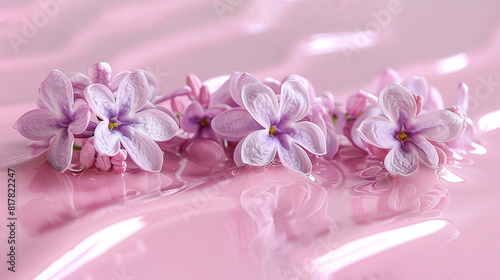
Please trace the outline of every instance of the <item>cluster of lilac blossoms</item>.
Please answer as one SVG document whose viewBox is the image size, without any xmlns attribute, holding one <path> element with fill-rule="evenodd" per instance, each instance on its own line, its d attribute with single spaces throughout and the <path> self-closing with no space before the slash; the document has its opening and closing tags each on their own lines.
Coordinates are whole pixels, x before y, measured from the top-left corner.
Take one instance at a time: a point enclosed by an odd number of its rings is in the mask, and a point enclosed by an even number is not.
<svg viewBox="0 0 500 280">
<path fill-rule="evenodd" d="M 177 122 L 167 113 L 157 108 L 152 104 L 156 82 L 153 75 L 142 70 L 121 73 L 110 80 L 111 69 L 107 63 L 97 63 L 90 68 L 88 77 L 81 73 L 72 74 L 68 76 L 54 69 L 40 87 L 40 107 L 21 116 L 14 126 L 23 136 L 33 140 L 50 140 L 48 151 L 48 162 L 56 170 L 62 172 L 70 168 L 74 150 L 81 150 L 79 163 L 87 168 L 94 166 L 103 170 L 114 170 L 121 173 L 125 172 L 127 165 L 125 161 L 128 155 L 140 168 L 149 171 L 160 172 L 163 162 L 162 153 L 156 141 L 165 141 L 171 139 L 178 129 Z"/>
<path fill-rule="evenodd" d="M 248 165 L 265 166 L 274 161 L 308 175 L 314 168 L 310 157 L 321 157 L 333 161 L 341 143 L 347 144 L 349 140 L 357 147 L 380 158 L 388 172 L 394 175 L 409 175 L 416 171 L 421 162 L 436 169 L 446 162 L 446 155 L 464 151 L 472 141 L 466 132 L 467 87 L 462 83 L 459 88 L 459 105 L 445 111 L 438 91 L 429 86 L 424 78 L 418 77 L 402 80 L 393 69 L 385 71 L 377 78 L 375 88 L 369 91 L 361 90 L 349 98 L 346 105 L 335 103 L 334 97 L 330 92 L 316 93 L 308 79 L 298 75 L 291 75 L 280 81 L 270 78 L 260 80 L 251 74 L 236 72 L 229 76 L 215 78 L 204 82 L 194 75 L 188 75 L 186 85 L 170 93 L 161 94 L 158 81 L 152 73 L 144 70 L 124 71 L 112 77 L 110 64 L 99 62 L 90 67 L 87 74 L 77 73 L 66 75 L 54 69 L 40 87 L 39 108 L 22 115 L 14 126 L 23 136 L 33 140 L 50 140 L 47 156 L 52 167 L 61 172 L 67 170 L 71 164 L 121 173 L 135 165 L 144 170 L 155 172 L 161 171 L 165 152 L 177 153 L 199 161 L 204 155 L 225 154 L 238 166 Z M 203 153 L 204 148 L 212 153 Z M 79 153 L 75 160 L 74 153 Z"/>
</svg>

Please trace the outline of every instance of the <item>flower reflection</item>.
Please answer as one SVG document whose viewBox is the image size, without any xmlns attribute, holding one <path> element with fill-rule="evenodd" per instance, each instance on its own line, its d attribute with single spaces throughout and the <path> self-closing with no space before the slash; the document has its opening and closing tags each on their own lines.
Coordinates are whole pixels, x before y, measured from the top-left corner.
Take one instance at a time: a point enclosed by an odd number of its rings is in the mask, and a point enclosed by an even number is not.
<svg viewBox="0 0 500 280">
<path fill-rule="evenodd" d="M 426 166 L 419 169 L 416 173 L 406 177 L 402 176 L 390 176 L 379 167 L 375 166 L 366 169 L 359 173 L 366 181 L 356 185 L 350 189 L 350 194 L 354 196 L 351 202 L 351 208 L 353 212 L 353 219 L 359 223 L 368 223 L 383 219 L 393 219 L 398 217 L 433 216 L 439 215 L 447 204 L 449 199 L 447 190 L 440 180 L 439 176 L 433 169 Z"/>
<path fill-rule="evenodd" d="M 326 213 L 328 202 L 327 190 L 322 187 L 304 182 L 298 182 L 282 180 L 267 182 L 254 188 L 244 191 L 241 198 L 242 206 L 250 216 L 254 220 L 263 226 L 263 230 L 277 239 L 286 240 L 290 240 L 306 236 L 320 233 L 328 229 L 333 222 Z"/>
<path fill-rule="evenodd" d="M 105 172 L 95 169 L 89 169 L 79 174 L 65 173 L 60 173 L 52 169 L 46 161 L 36 169 L 36 173 L 28 187 L 29 192 L 37 195 L 18 210 L 19 218 L 23 226 L 29 234 L 36 235 L 40 234 L 78 218 L 92 211 L 123 201 L 127 196 L 148 193 L 157 183 L 157 179 L 150 177 L 148 172 L 139 172 L 131 174 L 126 174 L 127 178 L 120 174 Z M 148 182 L 139 184 L 133 182 Z"/>
<path fill-rule="evenodd" d="M 261 261 L 264 272 L 271 279 L 281 279 L 286 275 L 292 274 L 296 277 L 301 270 L 291 270 L 290 267 L 300 267 L 304 257 L 302 248 L 304 243 L 330 231 L 335 226 L 333 221 L 327 213 L 328 203 L 328 197 L 326 189 L 308 182 L 306 178 L 302 180 L 269 180 L 253 188 L 244 191 L 241 196 L 242 207 L 256 224 L 257 232 L 250 245 Z"/>
</svg>

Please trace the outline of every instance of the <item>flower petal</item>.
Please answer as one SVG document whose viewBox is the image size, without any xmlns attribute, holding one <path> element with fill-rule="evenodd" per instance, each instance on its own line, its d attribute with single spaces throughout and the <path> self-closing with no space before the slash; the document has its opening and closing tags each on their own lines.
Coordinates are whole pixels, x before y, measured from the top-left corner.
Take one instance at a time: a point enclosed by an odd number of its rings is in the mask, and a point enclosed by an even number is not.
<svg viewBox="0 0 500 280">
<path fill-rule="evenodd" d="M 88 76 L 92 81 L 94 83 L 98 83 L 103 84 L 107 86 L 109 84 L 111 77 L 111 66 L 106 62 L 100 62 L 93 64 L 88 70 Z"/>
<path fill-rule="evenodd" d="M 289 123 L 296 122 L 304 118 L 309 111 L 310 105 L 310 99 L 307 90 L 302 82 L 297 80 L 291 80 L 284 82 L 281 88 L 280 113 L 280 123 Z"/>
<path fill-rule="evenodd" d="M 230 80 L 227 80 L 217 89 L 212 93 L 209 106 L 211 107 L 224 104 L 225 105 L 227 105 L 231 107 L 236 107 L 240 106 L 236 103 L 235 103 L 231 95 L 230 90 Z"/>
<path fill-rule="evenodd" d="M 414 146 L 405 144 L 403 148 L 399 143 L 392 149 L 388 153 L 385 158 L 384 163 L 385 168 L 392 174 L 397 174 L 405 176 L 410 175 L 418 169 L 419 161 L 418 153 L 414 150 Z"/>
<path fill-rule="evenodd" d="M 423 108 L 428 111 L 430 111 L 440 109 L 444 109 L 444 103 L 443 98 L 440 92 L 434 87 L 430 87 L 429 95 L 426 101 L 425 99 Z"/>
<path fill-rule="evenodd" d="M 181 124 L 182 129 L 187 132 L 193 133 L 198 131 L 200 127 L 200 121 L 204 116 L 204 109 L 202 105 L 197 101 L 192 101 L 184 111 L 182 115 Z"/>
<path fill-rule="evenodd" d="M 425 78 L 419 76 L 415 76 L 413 77 L 405 80 L 401 82 L 402 85 L 408 89 L 411 93 L 419 95 L 423 96 L 424 102 L 428 99 L 429 93 L 429 86 Z"/>
<path fill-rule="evenodd" d="M 391 68 L 387 68 L 378 75 L 375 79 L 374 89 L 375 91 L 375 96 L 378 96 L 383 89 L 387 86 L 396 82 L 399 82 L 401 79 L 400 75 L 393 69 Z"/>
<path fill-rule="evenodd" d="M 391 122 L 398 124 L 401 126 L 405 124 L 413 122 L 416 116 L 417 108 L 417 104 L 414 97 L 407 88 L 406 88 L 396 83 L 388 86 L 384 88 L 380 94 L 379 99 L 379 105 L 383 113 L 388 117 Z"/>
<path fill-rule="evenodd" d="M 246 164 L 242 161 L 242 148 L 243 140 L 241 141 L 239 141 L 233 153 L 233 160 L 235 163 L 237 167 L 240 167 Z"/>
<path fill-rule="evenodd" d="M 276 152 L 276 148 L 278 141 L 276 137 L 270 137 L 267 128 L 262 130 L 258 130 L 251 133 L 245 138 L 242 140 L 241 153 L 241 159 L 243 163 L 251 165 L 259 166 L 263 166 L 268 164 L 274 159 Z"/>
<path fill-rule="evenodd" d="M 131 126 L 125 126 L 127 125 L 121 127 L 119 137 L 120 137 L 120 141 L 123 145 L 131 159 L 141 168 L 147 171 L 155 172 L 159 172 L 161 170 L 163 163 L 163 154 L 161 150 L 158 145 L 145 134 L 132 128 Z"/>
<path fill-rule="evenodd" d="M 81 134 L 86 130 L 91 118 L 91 111 L 88 103 L 81 99 L 77 99 L 74 104 L 72 110 L 71 118 L 73 121 L 69 125 L 69 131 L 74 134 Z"/>
<path fill-rule="evenodd" d="M 55 113 L 48 109 L 36 109 L 28 112 L 21 116 L 14 125 L 13 127 L 18 130 L 21 135 L 29 139 L 34 140 L 39 140 L 54 136 L 60 128 L 60 123 L 57 119 Z"/>
<path fill-rule="evenodd" d="M 195 75 L 193 74 L 189 74 L 187 77 L 186 82 L 187 86 L 191 89 L 191 94 L 193 99 L 197 99 L 200 92 L 200 90 L 203 85 L 203 84 L 199 78 Z"/>
<path fill-rule="evenodd" d="M 228 108 L 228 107 L 220 105 L 220 106 L 206 108 L 205 111 L 205 116 L 210 117 L 208 118 L 213 118 L 223 112 L 229 109 Z"/>
<path fill-rule="evenodd" d="M 244 106 L 256 121 L 265 128 L 269 128 L 271 125 L 275 125 L 279 120 L 279 107 L 277 97 L 273 90 L 267 86 L 263 84 L 259 83 L 251 83 L 244 86 L 242 92 L 242 97 Z"/>
<path fill-rule="evenodd" d="M 68 78 L 69 78 L 72 84 L 73 88 L 75 92 L 82 93 L 85 88 L 91 84 L 92 84 L 92 81 L 87 76 L 82 73 L 78 72 L 74 72 L 76 73 L 72 73 L 68 74 Z"/>
<path fill-rule="evenodd" d="M 95 157 L 96 153 L 94 145 L 94 138 L 89 138 L 84 144 L 80 152 L 80 161 L 81 165 L 85 168 L 89 168 L 93 166 L 94 165 Z"/>
<path fill-rule="evenodd" d="M 327 150 L 325 156 L 327 159 L 331 159 L 335 156 L 339 149 L 340 143 L 340 142 L 339 138 L 335 132 L 335 128 L 333 127 L 327 126 L 326 146 Z"/>
<path fill-rule="evenodd" d="M 54 112 L 56 112 L 59 114 L 68 114 L 72 105 L 74 101 L 74 97 L 73 88 L 70 79 L 66 75 L 61 72 L 57 70 L 52 70 L 48 77 L 42 83 L 40 89 L 40 97 L 43 103 L 50 109 Z"/>
<path fill-rule="evenodd" d="M 118 108 L 113 94 L 109 88 L 101 84 L 93 84 L 84 89 L 84 96 L 93 112 L 101 119 L 108 119 L 114 117 L 118 114 Z"/>
<path fill-rule="evenodd" d="M 55 136 L 51 142 L 47 155 L 49 164 L 53 167 L 56 171 L 61 172 L 65 171 L 70 165 L 73 153 L 73 146 L 74 138 L 72 134 L 67 132 L 65 129 L 61 129 Z"/>
<path fill-rule="evenodd" d="M 459 135 L 462 130 L 464 119 L 456 113 L 446 110 L 436 110 L 422 114 L 417 118 L 413 126 L 407 130 L 415 134 L 421 135 L 431 141 L 446 142 L 453 140 Z"/>
<path fill-rule="evenodd" d="M 147 80 L 149 87 L 149 92 L 148 90 L 149 96 L 148 94 L 148 99 L 150 102 L 154 102 L 160 90 L 159 89 L 160 87 L 159 82 L 155 75 L 149 71 L 140 69 L 142 70 L 138 70 L 141 71 L 143 73 Z"/>
<path fill-rule="evenodd" d="M 122 71 L 113 77 L 109 83 L 108 87 L 109 87 L 112 92 L 115 93 L 118 89 L 119 86 L 124 77 L 130 73 L 132 72 L 130 71 Z"/>
<path fill-rule="evenodd" d="M 230 93 L 232 98 L 235 102 L 237 104 L 242 107 L 244 107 L 244 104 L 242 98 L 242 91 L 244 86 L 248 84 L 255 83 L 260 83 L 260 82 L 257 78 L 250 74 L 246 73 L 235 72 L 230 78 Z"/>
<path fill-rule="evenodd" d="M 291 136 L 294 142 L 295 142 L 310 152 L 317 155 L 323 155 L 327 152 L 326 145 L 326 141 L 325 136 L 319 127 L 315 124 L 310 122 L 305 121 L 303 122 L 294 123 L 291 127 L 294 129 L 294 133 Z"/>
<path fill-rule="evenodd" d="M 460 108 L 463 114 L 466 115 L 468 110 L 469 102 L 469 90 L 468 85 L 464 83 L 460 83 L 458 88 L 457 91 L 457 104 Z"/>
<path fill-rule="evenodd" d="M 142 71 L 138 70 L 133 71 L 126 75 L 120 83 L 116 95 L 116 102 L 119 109 L 118 116 L 120 119 L 123 116 L 127 116 L 129 117 L 144 107 L 148 101 L 149 95 L 149 88 L 147 80 L 145 76 Z"/>
<path fill-rule="evenodd" d="M 97 152 L 102 155 L 113 156 L 119 152 L 120 148 L 119 138 L 118 136 L 119 132 L 113 131 L 113 132 L 108 128 L 109 120 L 105 119 L 98 124 L 94 132 L 94 145 Z"/>
<path fill-rule="evenodd" d="M 210 103 L 210 93 L 207 86 L 202 86 L 200 90 L 200 93 L 198 97 L 199 102 L 205 107 L 208 107 Z"/>
<path fill-rule="evenodd" d="M 414 149 L 418 154 L 420 158 L 424 161 L 424 163 L 432 167 L 437 167 L 439 160 L 439 156 L 436 150 L 435 146 L 433 146 L 430 142 L 425 139 L 421 137 L 416 137 L 416 139 L 414 138 L 413 137 L 411 142 L 406 142 L 405 145 L 415 145 Z"/>
<path fill-rule="evenodd" d="M 310 159 L 304 150 L 295 143 L 290 143 L 288 149 L 281 145 L 278 145 L 278 153 L 281 163 L 285 166 L 299 171 L 305 174 L 309 174 L 312 169 L 312 164 Z"/>
<path fill-rule="evenodd" d="M 236 108 L 221 113 L 213 118 L 211 124 L 214 131 L 223 138 L 232 141 L 238 141 L 252 132 L 264 128 L 256 122 L 249 112 L 242 108 Z"/>
<path fill-rule="evenodd" d="M 282 85 L 283 84 L 287 81 L 293 80 L 300 81 L 304 86 L 305 87 L 309 97 L 312 99 L 316 98 L 316 94 L 311 82 L 306 78 L 300 75 L 296 74 L 292 74 L 288 76 L 282 81 Z"/>
<path fill-rule="evenodd" d="M 263 80 L 262 83 L 270 87 L 277 94 L 281 92 L 281 81 L 279 81 L 275 79 L 268 77 Z"/>
<path fill-rule="evenodd" d="M 361 138 L 368 143 L 374 146 L 385 149 L 389 149 L 393 147 L 399 140 L 396 139 L 394 135 L 397 133 L 397 127 L 386 118 L 379 116 L 371 116 L 362 121 L 359 126 L 356 130 Z"/>
<path fill-rule="evenodd" d="M 166 141 L 170 139 L 174 136 L 178 129 L 178 125 L 174 119 L 164 112 L 156 109 L 149 109 L 137 113 L 135 121 L 131 125 L 134 129 L 142 132 L 150 138 L 155 141 Z"/>
</svg>

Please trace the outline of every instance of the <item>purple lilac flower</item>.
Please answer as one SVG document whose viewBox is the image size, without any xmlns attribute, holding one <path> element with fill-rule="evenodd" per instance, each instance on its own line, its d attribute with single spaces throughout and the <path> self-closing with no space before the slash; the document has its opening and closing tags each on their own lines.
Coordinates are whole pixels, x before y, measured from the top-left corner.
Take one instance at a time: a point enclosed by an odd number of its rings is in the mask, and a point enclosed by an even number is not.
<svg viewBox="0 0 500 280">
<path fill-rule="evenodd" d="M 310 107 L 309 111 L 303 120 L 312 122 L 319 126 L 325 136 L 327 152 L 324 156 L 325 158 L 332 159 L 339 149 L 340 140 L 337 131 L 340 123 L 336 123 L 336 111 L 333 93 L 328 92 L 324 92 L 320 95 L 317 95 L 311 82 L 306 78 L 296 74 L 291 74 L 282 81 L 284 83 L 289 80 L 296 80 L 301 81 L 307 90 L 310 101 Z"/>
<path fill-rule="evenodd" d="M 81 99 L 74 101 L 74 95 L 70 79 L 61 72 L 57 70 L 53 70 L 40 86 L 40 98 L 43 105 L 42 108 L 30 111 L 25 114 L 14 124 L 14 128 L 18 130 L 23 136 L 32 140 L 52 139 L 48 151 L 48 161 L 53 168 L 60 172 L 65 171 L 70 165 L 73 153 L 74 134 L 84 133 L 90 121 L 91 113 L 88 103 Z"/>
<path fill-rule="evenodd" d="M 302 82 L 291 80 L 284 83 L 281 87 L 281 94 L 279 104 L 277 96 L 270 87 L 258 82 L 248 83 L 243 86 L 241 100 L 244 108 L 237 108 L 221 113 L 212 120 L 212 126 L 215 132 L 224 138 L 234 141 L 241 140 L 236 147 L 234 154 L 235 163 L 239 166 L 246 164 L 260 166 L 268 165 L 274 158 L 277 152 L 283 165 L 307 174 L 311 172 L 312 166 L 310 159 L 304 149 L 316 155 L 322 155 L 326 153 L 326 143 L 324 134 L 316 124 L 306 121 L 301 121 L 309 111 L 310 103 L 308 93 Z"/>
<path fill-rule="evenodd" d="M 95 129 L 94 143 L 96 151 L 101 155 L 114 156 L 119 152 L 121 143 L 135 163 L 144 170 L 157 172 L 161 169 L 163 162 L 162 152 L 155 141 L 165 141 L 171 139 L 178 129 L 176 121 L 162 110 L 150 109 L 143 110 L 148 101 L 149 88 L 147 78 L 141 70 L 129 72 L 121 81 L 116 92 L 116 99 L 109 88 L 101 84 L 93 84 L 84 89 L 84 94 L 95 114 L 102 120 Z"/>
<path fill-rule="evenodd" d="M 467 151 L 473 151 L 477 149 L 484 150 L 484 148 L 478 144 L 478 140 L 476 137 L 476 130 L 475 126 L 473 122 L 467 115 L 469 104 L 469 90 L 468 86 L 464 83 L 460 83 L 457 90 L 457 105 L 464 116 L 466 125 L 462 134 L 458 137 L 451 141 L 444 143 L 444 145 L 440 146 L 448 156 L 453 156 L 453 152 L 457 152 L 465 155 Z"/>
<path fill-rule="evenodd" d="M 413 94 L 422 96 L 418 104 L 419 105 L 417 115 L 421 110 L 430 111 L 440 109 L 444 109 L 442 97 L 438 90 L 434 87 L 430 86 L 425 78 L 418 76 L 414 76 L 404 79 L 393 69 L 387 68 L 378 75 L 375 79 L 371 91 L 360 90 L 349 98 L 346 105 L 347 116 L 348 120 L 344 132 L 346 136 L 355 146 L 366 151 L 370 151 L 369 147 L 367 147 L 366 142 L 362 140 L 356 130 L 364 119 L 374 115 L 383 115 L 378 105 L 378 97 L 381 91 L 387 86 L 396 82 L 407 88 Z"/>
<path fill-rule="evenodd" d="M 212 139 L 220 143 L 220 138 L 213 130 L 211 126 L 211 122 L 214 117 L 229 108 L 229 106 L 223 105 L 211 105 L 210 102 L 211 97 L 210 93 L 205 85 L 203 85 L 199 78 L 194 75 L 188 75 L 187 83 L 191 90 L 190 98 L 192 99 L 191 103 L 187 106 L 182 115 L 181 122 L 181 126 L 183 130 L 190 133 L 195 133 L 192 139 L 205 138 Z"/>
<path fill-rule="evenodd" d="M 106 62 L 99 62 L 89 67 L 87 75 L 80 72 L 71 73 L 68 75 L 72 83 L 75 94 L 77 98 L 83 98 L 83 92 L 88 85 L 95 84 L 101 84 L 107 87 L 115 94 L 118 89 L 119 85 L 125 76 L 132 72 L 130 71 L 123 71 L 112 77 L 112 70 L 110 65 Z M 149 88 L 148 93 L 148 102 L 143 109 L 147 109 L 154 108 L 154 105 L 162 102 L 175 96 L 188 94 L 190 90 L 186 87 L 183 87 L 165 96 L 159 96 L 160 90 L 159 82 L 155 76 L 151 72 L 140 69 L 140 70 L 145 76 L 147 80 Z"/>
<path fill-rule="evenodd" d="M 417 98 L 406 88 L 396 83 L 385 87 L 379 95 L 378 102 L 381 110 L 385 116 L 371 116 L 362 121 L 357 130 L 363 140 L 377 148 L 390 150 L 384 160 L 385 167 L 391 174 L 410 175 L 417 170 L 419 163 L 419 158 L 427 165 L 436 168 L 440 159 L 435 146 L 429 141 L 444 142 L 453 140 L 461 133 L 464 123 L 464 119 L 461 115 L 449 110 L 437 110 L 423 113 L 417 116 Z"/>
</svg>

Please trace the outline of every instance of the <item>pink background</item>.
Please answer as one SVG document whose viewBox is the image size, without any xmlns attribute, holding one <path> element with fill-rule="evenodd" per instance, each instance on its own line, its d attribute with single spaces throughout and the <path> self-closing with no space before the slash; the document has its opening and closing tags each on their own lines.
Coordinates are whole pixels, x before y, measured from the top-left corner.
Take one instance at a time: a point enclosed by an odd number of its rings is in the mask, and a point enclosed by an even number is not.
<svg viewBox="0 0 500 280">
<path fill-rule="evenodd" d="M 53 68 L 66 72 L 83 71 L 97 61 L 109 61 L 115 74 L 124 70 L 143 68 L 158 76 L 163 94 L 185 85 L 186 74 L 195 73 L 203 80 L 237 71 L 249 72 L 261 78 L 269 76 L 280 79 L 291 73 L 300 74 L 310 79 L 317 91 L 330 90 L 340 103 L 358 88 L 368 88 L 376 74 L 387 67 L 395 68 L 403 77 L 421 75 L 442 92 L 446 106 L 453 105 L 458 82 L 466 82 L 470 88 L 469 117 L 478 124 L 487 154 L 471 156 L 474 163 L 453 171 L 466 181 L 446 184 L 451 200 L 437 221 L 444 236 L 434 234 L 355 261 L 333 273 L 326 273 L 326 279 L 352 280 L 393 279 L 444 279 L 448 280 L 497 279 L 500 274 L 500 242 L 498 171 L 500 132 L 491 128 L 498 127 L 498 117 L 480 122 L 483 115 L 500 109 L 500 1 L 410 1 L 306 0 L 288 1 L 189 0 L 185 1 L 43 0 L 39 1 L 2 1 L 0 7 L 0 123 L 4 134 L 0 142 L 1 181 L 7 181 L 4 169 L 15 166 L 19 182 L 18 209 L 25 208 L 27 225 L 18 228 L 19 249 L 18 253 L 19 271 L 13 276 L 6 271 L 4 260 L 6 244 L 5 226 L 0 226 L 0 279 L 32 279 L 90 235 L 118 221 L 128 221 L 130 228 L 143 229 L 138 237 L 130 238 L 111 251 L 102 252 L 99 257 L 59 277 L 77 279 L 321 279 L 316 276 L 291 274 L 290 278 L 266 268 L 266 258 L 254 252 L 262 252 L 260 245 L 249 245 L 241 232 L 234 233 L 228 224 L 243 219 L 232 211 L 240 203 L 239 196 L 214 194 L 206 196 L 211 203 L 188 223 L 179 219 L 178 208 L 169 205 L 198 197 L 198 191 L 184 192 L 174 201 L 162 199 L 132 207 L 135 201 L 106 208 L 131 189 L 145 195 L 151 192 L 142 182 L 152 182 L 148 174 L 128 178 L 125 189 L 120 179 L 111 179 L 109 190 L 81 191 L 74 184 L 70 192 L 59 188 L 33 190 L 34 168 L 43 168 L 43 162 L 36 158 L 20 166 L 32 154 L 27 141 L 10 127 L 22 113 L 35 107 L 38 87 Z M 331 249 L 376 232 L 397 228 L 402 224 L 386 221 L 350 227 L 351 220 L 339 213 L 341 231 L 322 237 Z M 327 213 L 349 209 L 346 201 L 330 199 Z M 280 268 L 280 261 L 303 263 L 273 255 L 271 265 Z M 5 190 L 1 190 L 0 219 L 5 220 Z M 67 183 L 42 181 L 37 186 L 67 186 Z M 304 252 L 300 253 L 293 247 L 294 256 L 308 256 L 307 244 L 302 242 Z M 37 226 L 46 220 L 54 227 L 42 232 Z M 47 211 L 41 215 L 28 212 L 38 207 Z M 329 191 L 330 198 L 343 197 L 341 192 Z M 120 212 L 120 205 L 134 210 Z M 144 214 L 143 220 L 137 221 L 138 213 Z M 94 209 L 83 215 L 81 209 Z M 53 220 L 71 222 L 59 224 Z M 256 232 L 254 228 L 242 232 Z"/>
</svg>

